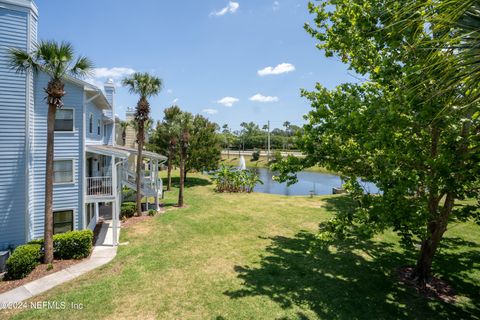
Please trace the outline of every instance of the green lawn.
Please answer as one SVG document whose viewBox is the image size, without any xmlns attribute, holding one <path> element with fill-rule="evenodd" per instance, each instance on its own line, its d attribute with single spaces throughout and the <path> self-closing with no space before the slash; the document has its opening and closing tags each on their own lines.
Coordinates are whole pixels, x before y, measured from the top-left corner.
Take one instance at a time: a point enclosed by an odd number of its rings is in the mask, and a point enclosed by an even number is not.
<svg viewBox="0 0 480 320">
<path fill-rule="evenodd" d="M 399 283 L 393 271 L 395 267 L 413 263 L 414 255 L 403 252 L 398 246 L 396 236 L 389 232 L 370 241 L 355 241 L 340 243 L 325 250 L 312 250 L 310 246 L 320 223 L 329 218 L 334 211 L 343 207 L 346 197 L 293 197 L 257 194 L 215 194 L 206 177 L 192 174 L 186 194 L 187 208 L 179 210 L 174 207 L 176 192 L 169 193 L 165 201 L 168 212 L 122 231 L 121 240 L 130 244 L 119 247 L 118 255 L 111 263 L 73 281 L 60 286 L 32 300 L 64 301 L 84 304 L 83 310 L 27 310 L 17 313 L 8 313 L 15 319 L 215 319 L 394 319 L 400 318 L 423 319 L 459 319 L 474 318 L 480 316 L 480 227 L 467 223 L 453 225 L 449 231 L 435 263 L 435 272 L 453 285 L 459 297 L 457 304 L 447 304 L 420 297 L 412 290 Z M 2 320 L 8 314 L 0 313 Z"/>
</svg>

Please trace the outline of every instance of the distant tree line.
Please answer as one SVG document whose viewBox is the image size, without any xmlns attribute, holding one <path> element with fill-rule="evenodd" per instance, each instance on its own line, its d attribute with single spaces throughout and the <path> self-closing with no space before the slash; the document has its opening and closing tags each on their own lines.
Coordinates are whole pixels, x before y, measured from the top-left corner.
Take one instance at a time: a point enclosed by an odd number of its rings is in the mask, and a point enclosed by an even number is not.
<svg viewBox="0 0 480 320">
<path fill-rule="evenodd" d="M 261 128 L 260 125 L 253 122 L 242 122 L 240 125 L 241 129 L 233 131 L 227 124 L 224 124 L 221 129 L 222 145 L 224 149 L 237 150 L 268 149 L 268 126 L 264 124 Z M 289 121 L 284 121 L 282 128 L 272 128 L 270 134 L 270 145 L 271 149 L 280 150 L 289 150 L 296 149 L 296 145 L 298 137 L 301 136 L 303 129 L 296 125 L 291 124 Z"/>
</svg>

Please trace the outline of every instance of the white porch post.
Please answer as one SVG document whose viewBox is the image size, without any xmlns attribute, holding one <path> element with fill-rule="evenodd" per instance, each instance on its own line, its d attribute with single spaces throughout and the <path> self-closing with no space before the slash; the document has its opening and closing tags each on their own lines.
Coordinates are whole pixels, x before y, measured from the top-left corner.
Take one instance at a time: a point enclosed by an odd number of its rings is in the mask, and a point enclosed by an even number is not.
<svg viewBox="0 0 480 320">
<path fill-rule="evenodd" d="M 158 176 L 158 160 L 155 160 L 155 164 L 153 168 L 153 178 L 152 176 L 153 185 L 155 192 L 155 209 L 157 212 L 160 208 L 159 203 L 160 205 L 160 202 L 158 198 L 158 182 L 157 184 Z"/>
<path fill-rule="evenodd" d="M 118 197 L 119 191 L 118 193 L 117 176 L 117 164 L 113 155 L 112 158 L 112 194 L 116 200 L 112 201 L 112 235 L 113 237 L 112 242 L 113 246 L 119 245 L 118 244 L 117 238 L 118 224 L 118 217 L 119 219 L 118 210 L 119 206 L 118 201 L 119 201 Z"/>
<path fill-rule="evenodd" d="M 95 202 L 95 206 L 93 207 L 95 207 L 94 212 L 95 210 L 95 219 L 98 223 L 99 217 L 99 202 Z"/>
</svg>

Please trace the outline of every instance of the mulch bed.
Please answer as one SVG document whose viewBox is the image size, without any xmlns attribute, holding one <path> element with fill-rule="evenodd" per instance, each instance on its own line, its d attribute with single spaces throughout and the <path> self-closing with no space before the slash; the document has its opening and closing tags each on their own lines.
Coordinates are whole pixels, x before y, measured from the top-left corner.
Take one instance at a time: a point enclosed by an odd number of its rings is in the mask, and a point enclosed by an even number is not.
<svg viewBox="0 0 480 320">
<path fill-rule="evenodd" d="M 436 299 L 448 303 L 456 303 L 456 295 L 452 287 L 448 283 L 441 279 L 433 276 L 428 280 L 425 287 L 421 287 L 416 280 L 412 276 L 415 268 L 406 266 L 397 269 L 397 273 L 399 277 L 401 282 L 409 286 L 414 288 L 419 294 L 423 296 L 432 299 Z"/>
<path fill-rule="evenodd" d="M 165 208 L 161 207 L 163 208 L 153 216 L 149 216 L 148 213 L 149 212 L 143 212 L 141 216 L 135 216 L 122 220 L 121 227 L 122 228 L 127 228 L 133 225 L 143 221 L 151 219 L 156 216 L 165 212 Z"/>
<path fill-rule="evenodd" d="M 79 263 L 85 260 L 90 258 L 90 254 L 89 256 L 83 259 L 59 260 L 54 260 L 52 264 L 53 268 L 47 271 L 48 265 L 46 264 L 41 264 L 36 267 L 28 276 L 22 279 L 14 280 L 0 280 L 0 294 L 10 290 L 53 273 L 57 272 Z M 100 232 L 103 222 L 101 221 L 95 226 L 94 232 L 93 243 L 95 244 Z"/>
<path fill-rule="evenodd" d="M 47 264 L 41 264 L 34 269 L 28 276 L 22 279 L 16 280 L 5 280 L 0 281 L 0 293 L 2 293 L 10 290 L 50 274 L 60 271 L 78 263 L 82 262 L 84 259 L 80 260 L 55 260 L 52 264 L 53 268 L 51 270 L 47 270 L 48 266 Z"/>
</svg>

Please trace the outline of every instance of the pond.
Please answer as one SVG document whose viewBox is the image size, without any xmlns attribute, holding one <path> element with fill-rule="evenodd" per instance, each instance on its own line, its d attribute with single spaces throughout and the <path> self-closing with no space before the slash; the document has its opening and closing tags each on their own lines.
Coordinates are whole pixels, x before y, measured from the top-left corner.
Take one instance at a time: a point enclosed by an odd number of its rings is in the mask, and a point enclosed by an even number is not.
<svg viewBox="0 0 480 320">
<path fill-rule="evenodd" d="M 287 195 L 308 195 L 312 192 L 316 195 L 323 195 L 332 194 L 332 188 L 341 186 L 341 180 L 339 176 L 323 173 L 304 171 L 297 173 L 298 182 L 288 187 L 286 183 L 280 183 L 273 180 L 272 178 L 275 174 L 274 172 L 266 168 L 255 168 L 255 170 L 264 184 L 257 184 L 254 189 L 254 192 Z M 361 182 L 362 185 L 367 192 L 372 193 L 378 193 L 378 188 L 373 183 Z"/>
</svg>

